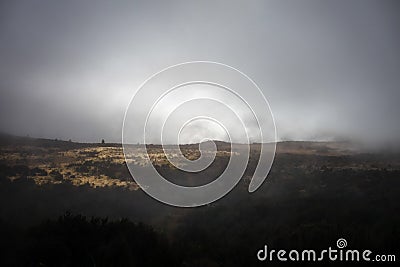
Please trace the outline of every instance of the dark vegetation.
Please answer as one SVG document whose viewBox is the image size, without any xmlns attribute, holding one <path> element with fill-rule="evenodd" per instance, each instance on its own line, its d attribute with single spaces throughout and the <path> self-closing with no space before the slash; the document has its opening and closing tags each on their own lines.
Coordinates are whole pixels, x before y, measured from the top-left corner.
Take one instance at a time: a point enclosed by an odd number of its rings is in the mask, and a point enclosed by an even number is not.
<svg viewBox="0 0 400 267">
<path fill-rule="evenodd" d="M 28 229 L 19 229 L 10 225 L 1 224 L 2 240 L 0 246 L 3 256 L 0 260 L 3 266 L 8 265 L 13 266 L 174 266 L 178 263 L 165 237 L 153 230 L 150 226 L 140 223 L 134 223 L 126 219 L 115 221 L 110 221 L 106 218 L 87 217 L 80 215 L 74 215 L 67 213 L 56 220 L 49 220 Z"/>
<path fill-rule="evenodd" d="M 278 249 L 325 249 L 330 246 L 335 247 L 337 238 L 345 238 L 350 249 L 370 249 L 375 254 L 395 254 L 399 260 L 400 234 L 400 185 L 399 154 L 374 154 L 330 155 L 278 153 L 270 174 L 265 184 L 252 195 L 247 192 L 248 181 L 244 180 L 230 193 L 218 202 L 200 208 L 184 209 L 169 207 L 152 199 L 140 190 L 134 191 L 116 187 L 93 188 L 87 185 L 75 186 L 68 183 L 37 185 L 28 177 L 32 175 L 45 175 L 41 169 L 18 165 L 0 164 L 0 266 L 249 266 L 282 265 L 277 262 L 258 262 L 255 253 L 265 245 Z M 126 166 L 113 164 L 106 161 L 97 167 L 100 173 L 126 172 Z M 173 169 L 158 168 L 173 176 Z M 255 161 L 251 161 L 247 175 L 254 167 Z M 11 182 L 9 176 L 19 176 Z M 220 168 L 215 168 L 214 172 L 218 173 Z M 293 262 L 290 266 L 299 266 Z M 181 175 L 176 171 L 175 177 Z M 50 175 L 58 176 L 56 172 Z"/>
</svg>

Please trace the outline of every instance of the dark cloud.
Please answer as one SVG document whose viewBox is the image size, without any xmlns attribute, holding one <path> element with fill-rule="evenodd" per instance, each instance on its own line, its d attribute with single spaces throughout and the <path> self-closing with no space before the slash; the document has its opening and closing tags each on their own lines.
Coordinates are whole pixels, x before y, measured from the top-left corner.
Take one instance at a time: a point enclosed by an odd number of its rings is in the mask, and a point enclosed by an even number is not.
<svg viewBox="0 0 400 267">
<path fill-rule="evenodd" d="M 222 62 L 240 69 L 256 81 L 268 99 L 275 116 L 279 139 L 313 139 L 352 138 L 372 142 L 398 142 L 400 105 L 398 105 L 400 77 L 399 3 L 395 1 L 253 1 L 246 2 L 222 1 L 49 1 L 1 1 L 0 13 L 0 130 L 16 134 L 91 141 L 105 140 L 120 141 L 122 118 L 130 97 L 139 85 L 152 74 L 167 66 L 190 60 L 208 60 Z"/>
</svg>

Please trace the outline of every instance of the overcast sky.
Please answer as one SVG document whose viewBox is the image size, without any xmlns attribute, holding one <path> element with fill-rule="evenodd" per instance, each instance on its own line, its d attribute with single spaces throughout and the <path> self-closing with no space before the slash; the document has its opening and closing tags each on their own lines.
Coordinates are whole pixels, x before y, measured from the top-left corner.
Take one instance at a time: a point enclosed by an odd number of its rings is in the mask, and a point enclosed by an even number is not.
<svg viewBox="0 0 400 267">
<path fill-rule="evenodd" d="M 102 138 L 120 143 L 123 115 L 130 98 L 144 80 L 165 67 L 186 61 L 199 60 L 216 61 L 230 65 L 244 72 L 258 84 L 269 101 L 275 118 L 279 139 L 316 140 L 355 138 L 369 142 L 399 142 L 400 89 L 400 3 L 396 1 L 241 1 L 64 1 L 44 0 L 10 1 L 2 0 L 0 4 L 0 131 L 21 135 L 97 142 Z"/>
</svg>

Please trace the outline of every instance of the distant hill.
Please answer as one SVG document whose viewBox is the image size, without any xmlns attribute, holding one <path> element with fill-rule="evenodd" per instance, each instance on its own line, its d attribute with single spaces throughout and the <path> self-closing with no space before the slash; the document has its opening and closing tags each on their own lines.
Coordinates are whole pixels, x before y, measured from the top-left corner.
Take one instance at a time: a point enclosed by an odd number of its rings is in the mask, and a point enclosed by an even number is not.
<svg viewBox="0 0 400 267">
<path fill-rule="evenodd" d="M 72 149 L 85 147 L 106 146 L 110 147 L 111 146 L 121 146 L 121 144 L 115 143 L 107 143 L 103 144 L 99 143 L 82 143 L 55 139 L 35 138 L 26 136 L 22 137 L 23 136 L 17 136 L 5 133 L 0 133 L 0 146 L 26 146 L 41 147 L 45 148 L 54 147 L 61 149 Z"/>
<path fill-rule="evenodd" d="M 359 146 L 358 146 L 353 143 L 344 141 L 336 142 L 304 141 L 285 141 L 281 142 L 278 142 L 276 146 L 276 153 L 303 154 L 317 154 L 321 155 L 344 154 L 353 154 L 362 152 Z M 26 146 L 48 148 L 54 147 L 63 150 L 74 149 L 88 147 L 120 147 L 123 145 L 119 143 L 107 143 L 103 144 L 99 143 L 81 143 L 77 142 L 54 139 L 36 138 L 24 136 L 17 136 L 5 133 L 0 133 L 0 146 Z M 229 151 L 231 148 L 231 143 L 217 140 L 215 142 L 219 151 Z M 199 147 L 199 143 L 194 144 L 180 144 L 181 149 L 190 149 L 197 150 Z M 254 152 L 260 149 L 260 143 L 251 143 L 251 148 Z M 161 145 L 157 144 L 148 144 L 147 148 L 161 148 Z M 171 145 L 165 145 L 166 148 L 173 146 Z"/>
</svg>

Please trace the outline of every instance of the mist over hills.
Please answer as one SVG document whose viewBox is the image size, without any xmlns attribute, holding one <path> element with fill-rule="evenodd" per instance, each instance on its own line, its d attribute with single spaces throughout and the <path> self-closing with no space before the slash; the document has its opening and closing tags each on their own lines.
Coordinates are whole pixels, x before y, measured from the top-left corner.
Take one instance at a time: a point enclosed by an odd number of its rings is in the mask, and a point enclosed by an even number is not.
<svg viewBox="0 0 400 267">
<path fill-rule="evenodd" d="M 11 134 L 4 132 L 0 132 L 0 145 L 18 145 L 47 146 L 55 146 L 59 147 L 78 146 L 96 146 L 100 145 L 113 146 L 121 146 L 121 143 L 113 142 L 108 143 L 106 139 L 104 145 L 101 138 L 98 142 L 81 142 L 73 140 L 64 140 L 56 138 L 52 139 L 46 138 L 42 138 L 27 136 L 20 136 Z M 337 143 L 336 144 L 350 145 L 352 144 L 357 145 L 357 143 L 348 140 L 332 141 L 317 141 L 291 140 L 289 141 L 279 141 L 275 143 L 279 144 L 283 144 L 287 145 L 291 144 L 300 143 L 306 146 L 314 144 L 325 145 Z M 230 147 L 230 143 L 225 141 L 217 140 L 207 140 L 202 143 L 213 142 L 219 147 L 224 148 Z M 187 144 L 183 143 L 178 145 L 181 147 L 192 148 L 198 148 L 199 143 L 191 143 Z M 147 146 L 160 146 L 160 144 L 147 144 Z M 258 146 L 260 143 L 254 143 L 249 144 L 253 146 Z M 177 146 L 172 144 L 165 144 L 166 147 L 171 146 Z M 237 143 L 240 145 L 246 145 L 248 144 L 243 144 Z M 130 145 L 138 145 L 136 144 L 127 144 Z"/>
</svg>

